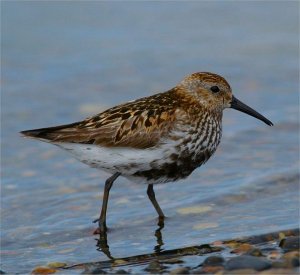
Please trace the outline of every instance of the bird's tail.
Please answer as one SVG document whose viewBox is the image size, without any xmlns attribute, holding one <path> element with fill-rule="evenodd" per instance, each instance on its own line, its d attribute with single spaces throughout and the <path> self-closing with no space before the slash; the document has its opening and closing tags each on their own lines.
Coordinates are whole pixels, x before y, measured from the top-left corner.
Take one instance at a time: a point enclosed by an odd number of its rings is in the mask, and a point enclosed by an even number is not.
<svg viewBox="0 0 300 275">
<path fill-rule="evenodd" d="M 78 122 L 70 124 L 69 124 L 51 127 L 28 130 L 26 130 L 22 131 L 19 133 L 26 137 L 32 138 L 39 139 L 43 141 L 47 141 L 50 142 L 55 140 L 60 136 L 61 130 L 69 129 L 74 127 L 78 125 L 80 123 Z"/>
</svg>

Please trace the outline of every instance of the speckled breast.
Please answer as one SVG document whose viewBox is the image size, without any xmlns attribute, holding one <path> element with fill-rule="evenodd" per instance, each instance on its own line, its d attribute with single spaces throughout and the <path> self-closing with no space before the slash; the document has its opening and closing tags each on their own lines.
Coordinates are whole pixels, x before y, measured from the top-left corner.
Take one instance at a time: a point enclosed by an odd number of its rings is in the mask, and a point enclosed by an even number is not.
<svg viewBox="0 0 300 275">
<path fill-rule="evenodd" d="M 220 142 L 222 131 L 221 126 L 221 122 L 218 120 L 208 116 L 204 116 L 203 120 L 199 120 L 196 124 L 176 132 L 170 137 L 172 140 L 176 139 L 176 145 L 171 146 L 165 148 L 165 153 L 163 159 L 158 159 L 150 163 L 151 169 L 144 171 L 139 171 L 134 174 L 134 176 L 146 178 L 147 183 L 164 183 L 185 178 L 191 174 L 195 169 L 205 163 L 212 155 L 216 150 Z"/>
</svg>

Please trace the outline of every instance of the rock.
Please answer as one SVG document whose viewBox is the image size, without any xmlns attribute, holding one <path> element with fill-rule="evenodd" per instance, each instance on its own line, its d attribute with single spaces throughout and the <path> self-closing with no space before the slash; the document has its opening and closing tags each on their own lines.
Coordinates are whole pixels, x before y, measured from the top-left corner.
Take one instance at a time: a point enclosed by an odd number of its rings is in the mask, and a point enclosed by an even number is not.
<svg viewBox="0 0 300 275">
<path fill-rule="evenodd" d="M 281 257 L 281 253 L 277 250 L 272 250 L 274 251 L 269 251 L 268 255 L 267 253 L 267 258 L 270 260 L 275 261 L 273 260 L 277 260 Z"/>
<path fill-rule="evenodd" d="M 281 240 L 279 246 L 285 251 L 299 250 L 299 236 L 291 236 L 293 237 L 288 237 L 284 239 Z"/>
<path fill-rule="evenodd" d="M 300 256 L 300 252 L 298 251 L 289 251 L 291 252 L 286 252 L 283 256 L 283 258 L 297 257 L 298 259 Z"/>
<path fill-rule="evenodd" d="M 266 260 L 261 258 L 248 255 L 243 255 L 241 256 L 235 257 L 230 259 L 225 265 L 225 269 L 227 270 L 246 269 L 253 269 L 257 271 L 259 271 L 267 269 L 271 267 L 271 263 L 270 262 Z"/>
<path fill-rule="evenodd" d="M 195 270 L 193 273 L 196 274 L 204 274 L 202 273 L 207 274 L 207 273 L 210 274 L 214 274 L 220 272 L 224 270 L 224 267 L 222 266 L 205 266 L 200 269 Z"/>
<path fill-rule="evenodd" d="M 198 254 L 207 254 L 209 253 L 222 251 L 224 249 L 221 247 L 215 247 L 211 246 L 208 244 L 204 244 L 202 245 L 197 247 L 198 251 Z"/>
<path fill-rule="evenodd" d="M 229 241 L 228 241 L 224 243 L 224 245 L 232 249 L 234 249 L 241 245 L 241 243 L 237 241 L 233 240 Z"/>
<path fill-rule="evenodd" d="M 169 274 L 175 275 L 176 274 L 189 274 L 190 272 L 189 273 L 189 268 L 185 267 L 180 267 L 178 268 L 177 268 L 171 271 Z"/>
<path fill-rule="evenodd" d="M 249 250 L 249 252 L 248 250 L 246 254 L 249 255 L 257 257 L 263 256 L 262 251 L 260 249 L 256 248 L 253 248 Z"/>
<path fill-rule="evenodd" d="M 157 261 L 153 261 L 149 263 L 149 265 L 143 270 L 153 273 L 160 273 L 164 268 L 165 270 L 165 267 Z"/>
<path fill-rule="evenodd" d="M 204 266 L 223 266 L 224 262 L 225 261 L 223 257 L 217 256 L 211 256 L 207 258 L 206 258 L 202 264 Z"/>
<path fill-rule="evenodd" d="M 285 259 L 297 259 L 299 260 L 300 255 L 299 251 L 292 251 L 285 253 L 282 258 Z"/>
<path fill-rule="evenodd" d="M 56 270 L 51 268 L 39 266 L 33 269 L 31 273 L 34 274 L 52 274 L 56 272 Z"/>
<path fill-rule="evenodd" d="M 232 253 L 238 253 L 236 254 L 245 253 L 249 251 L 249 250 L 253 249 L 253 246 L 249 244 L 245 243 L 242 244 L 233 250 Z"/>
<path fill-rule="evenodd" d="M 279 261 L 273 262 L 272 266 L 275 268 L 292 268 L 297 267 L 300 265 L 299 256 L 299 252 L 297 251 L 292 251 L 285 253 Z"/>
</svg>

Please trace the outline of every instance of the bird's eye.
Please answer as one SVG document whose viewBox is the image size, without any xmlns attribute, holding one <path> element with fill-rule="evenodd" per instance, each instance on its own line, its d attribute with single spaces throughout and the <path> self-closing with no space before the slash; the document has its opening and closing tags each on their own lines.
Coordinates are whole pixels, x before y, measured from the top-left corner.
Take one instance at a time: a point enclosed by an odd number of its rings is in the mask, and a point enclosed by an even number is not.
<svg viewBox="0 0 300 275">
<path fill-rule="evenodd" d="M 213 86 L 209 89 L 214 93 L 218 93 L 220 90 L 218 86 Z"/>
</svg>

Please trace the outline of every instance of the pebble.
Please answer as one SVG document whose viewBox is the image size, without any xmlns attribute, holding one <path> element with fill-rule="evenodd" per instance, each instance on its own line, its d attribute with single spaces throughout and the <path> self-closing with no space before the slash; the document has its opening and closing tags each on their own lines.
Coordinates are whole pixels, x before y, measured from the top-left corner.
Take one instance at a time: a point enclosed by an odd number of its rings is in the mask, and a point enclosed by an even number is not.
<svg viewBox="0 0 300 275">
<path fill-rule="evenodd" d="M 217 256 L 211 256 L 207 258 L 206 258 L 202 264 L 204 266 L 221 266 L 223 265 L 225 260 L 224 259 L 223 257 Z"/>
<path fill-rule="evenodd" d="M 283 255 L 283 259 L 297 259 L 299 260 L 300 255 L 299 251 L 292 251 L 288 252 Z"/>
<path fill-rule="evenodd" d="M 249 250 L 249 252 L 248 250 L 246 254 L 249 255 L 257 257 L 263 256 L 263 254 L 261 250 L 257 248 L 253 248 Z"/>
<path fill-rule="evenodd" d="M 169 274 L 173 275 L 178 274 L 187 274 L 191 273 L 189 271 L 190 269 L 186 267 L 180 267 L 178 268 L 177 268 L 171 271 Z"/>
<path fill-rule="evenodd" d="M 204 274 L 202 273 L 214 274 L 220 272 L 221 272 L 225 269 L 224 268 L 223 266 L 205 266 L 200 269 L 198 269 L 194 270 L 193 274 Z"/>
<path fill-rule="evenodd" d="M 267 256 L 268 259 L 271 260 L 277 260 L 281 257 L 281 253 L 279 251 L 275 250 L 271 251 L 270 251 Z"/>
<path fill-rule="evenodd" d="M 31 273 L 34 274 L 52 274 L 56 272 L 56 270 L 51 268 L 39 266 L 33 269 Z"/>
<path fill-rule="evenodd" d="M 232 253 L 240 254 L 241 253 L 245 253 L 251 250 L 252 248 L 253 250 L 253 246 L 249 244 L 245 243 L 242 244 L 233 250 Z"/>
<path fill-rule="evenodd" d="M 273 262 L 272 266 L 276 268 L 292 268 L 297 267 L 300 265 L 299 256 L 299 252 L 297 251 L 290 251 L 283 255 L 283 256 L 280 260 Z"/>
<path fill-rule="evenodd" d="M 164 269 L 165 269 L 165 267 L 157 261 L 153 261 L 149 263 L 149 265 L 143 270 L 153 273 L 158 273 Z"/>
<path fill-rule="evenodd" d="M 228 241 L 224 243 L 224 245 L 230 248 L 234 249 L 240 246 L 241 245 L 240 242 L 234 241 L 236 240 L 230 240 L 232 241 Z"/>
<path fill-rule="evenodd" d="M 271 263 L 268 261 L 264 259 L 261 259 L 261 258 L 248 255 L 243 255 L 241 256 L 235 257 L 230 259 L 225 265 L 225 269 L 229 270 L 244 269 L 253 269 L 259 271 L 270 268 L 271 267 Z"/>
<path fill-rule="evenodd" d="M 284 251 L 300 250 L 299 249 L 299 236 L 293 236 L 291 237 L 287 237 L 286 239 L 282 239 L 279 245 Z"/>
</svg>

